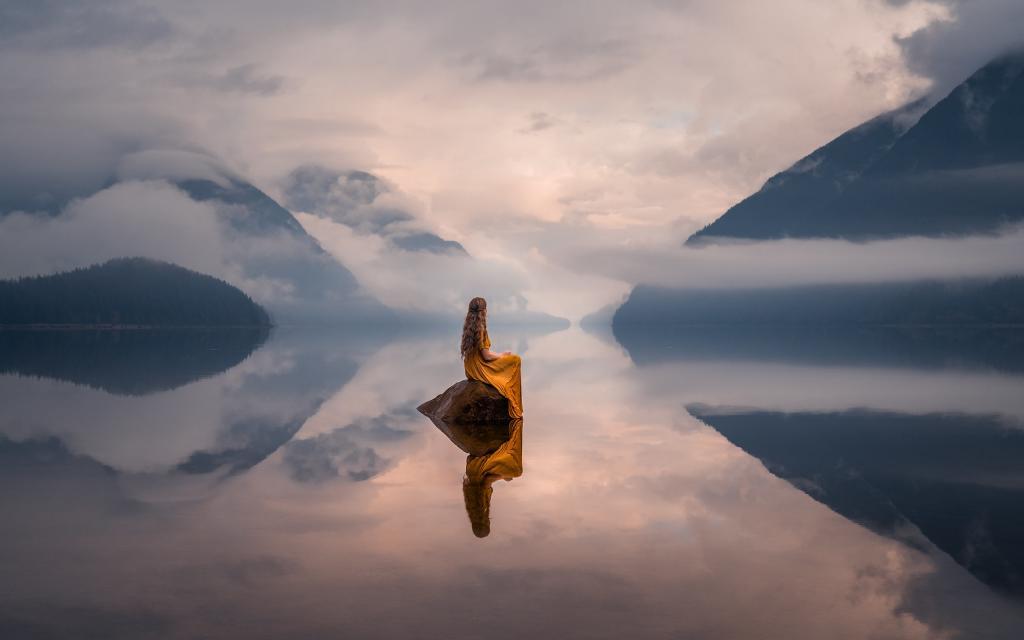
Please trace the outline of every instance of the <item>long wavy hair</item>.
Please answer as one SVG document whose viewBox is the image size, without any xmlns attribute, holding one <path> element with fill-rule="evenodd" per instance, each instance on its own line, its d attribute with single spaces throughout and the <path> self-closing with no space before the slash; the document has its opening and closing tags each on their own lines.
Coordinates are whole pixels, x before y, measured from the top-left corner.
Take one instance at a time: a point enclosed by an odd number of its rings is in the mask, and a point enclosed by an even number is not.
<svg viewBox="0 0 1024 640">
<path fill-rule="evenodd" d="M 475 297 L 470 301 L 463 328 L 460 349 L 461 355 L 464 360 L 468 354 L 482 347 L 483 337 L 486 330 L 486 316 L 487 304 L 485 299 L 481 297 Z"/>
</svg>

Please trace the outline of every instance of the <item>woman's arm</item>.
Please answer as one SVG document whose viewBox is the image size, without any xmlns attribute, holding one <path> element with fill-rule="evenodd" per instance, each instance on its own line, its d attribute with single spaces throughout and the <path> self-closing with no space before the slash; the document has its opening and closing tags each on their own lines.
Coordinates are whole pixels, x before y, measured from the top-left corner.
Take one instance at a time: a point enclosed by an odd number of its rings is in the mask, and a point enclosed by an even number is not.
<svg viewBox="0 0 1024 640">
<path fill-rule="evenodd" d="M 503 356 L 512 354 L 508 351 L 500 353 L 495 353 L 485 348 L 480 350 L 481 358 L 485 361 L 490 362 L 495 360 Z"/>
</svg>

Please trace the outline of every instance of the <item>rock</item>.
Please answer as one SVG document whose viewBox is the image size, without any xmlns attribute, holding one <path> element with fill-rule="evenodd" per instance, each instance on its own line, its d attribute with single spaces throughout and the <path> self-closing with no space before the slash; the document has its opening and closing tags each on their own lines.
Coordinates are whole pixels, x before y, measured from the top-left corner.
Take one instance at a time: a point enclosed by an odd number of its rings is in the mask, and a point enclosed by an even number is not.
<svg viewBox="0 0 1024 640">
<path fill-rule="evenodd" d="M 507 400 L 492 386 L 473 380 L 464 380 L 455 384 L 435 398 L 419 406 L 418 410 L 432 421 L 454 444 L 467 453 L 475 456 L 484 455 L 495 450 L 509 438 L 510 432 Z"/>
<path fill-rule="evenodd" d="M 474 380 L 467 379 L 456 383 L 435 398 L 419 406 L 417 410 L 429 417 L 436 417 L 446 422 L 452 422 L 463 425 L 487 423 L 492 424 L 507 423 L 509 419 L 507 400 L 493 386 Z"/>
</svg>

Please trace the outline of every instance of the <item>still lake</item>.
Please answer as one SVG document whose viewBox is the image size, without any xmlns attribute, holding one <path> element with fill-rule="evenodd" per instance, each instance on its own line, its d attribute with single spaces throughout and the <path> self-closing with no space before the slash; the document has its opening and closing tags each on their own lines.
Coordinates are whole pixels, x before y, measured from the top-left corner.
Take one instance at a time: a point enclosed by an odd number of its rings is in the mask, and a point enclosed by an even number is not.
<svg viewBox="0 0 1024 640">
<path fill-rule="evenodd" d="M 468 456 L 415 408 L 463 377 L 456 327 L 451 333 L 401 334 L 275 329 L 269 333 L 238 331 L 0 332 L 0 638 L 976 638 L 1024 638 L 1024 333 L 1019 330 L 869 330 L 690 328 L 654 334 L 570 329 L 545 335 L 492 326 L 493 348 L 523 355 L 523 475 L 493 486 L 490 535 L 479 539 L 471 528 L 461 486 Z"/>
</svg>

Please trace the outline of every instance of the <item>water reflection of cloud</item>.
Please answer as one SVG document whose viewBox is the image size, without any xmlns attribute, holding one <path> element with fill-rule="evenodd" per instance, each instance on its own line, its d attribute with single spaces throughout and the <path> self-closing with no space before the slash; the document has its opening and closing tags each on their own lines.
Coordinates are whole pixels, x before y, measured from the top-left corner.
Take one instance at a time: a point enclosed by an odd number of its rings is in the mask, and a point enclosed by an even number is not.
<svg viewBox="0 0 1024 640">
<path fill-rule="evenodd" d="M 220 468 L 237 471 L 256 463 L 290 438 L 325 399 L 351 378 L 372 341 L 365 344 L 328 336 L 321 342 L 280 329 L 263 348 L 228 371 L 167 390 L 128 396 L 114 395 L 89 387 L 50 379 L 0 375 L 0 396 L 5 403 L 0 419 L 0 434 L 17 441 L 57 436 L 71 451 L 88 456 L 123 473 L 163 473 L 174 469 L 204 473 Z"/>
<path fill-rule="evenodd" d="M 391 427 L 393 420 L 384 415 L 364 420 L 308 438 L 294 439 L 284 449 L 283 460 L 293 478 L 300 482 L 318 483 L 337 478 L 346 478 L 353 481 L 365 481 L 377 475 L 389 466 L 391 460 L 378 454 L 374 446 L 393 442 L 410 437 L 412 432 Z"/>
<path fill-rule="evenodd" d="M 998 599 L 959 567 L 858 527 L 771 474 L 760 463 L 684 412 L 686 398 L 716 393 L 716 384 L 751 385 L 754 379 L 725 369 L 701 382 L 696 371 L 635 369 L 625 354 L 575 330 L 531 340 L 524 366 L 524 396 L 531 426 L 523 439 L 528 471 L 502 492 L 491 537 L 477 541 L 467 526 L 460 486 L 466 457 L 424 418 L 405 411 L 461 376 L 453 340 L 409 338 L 375 352 L 348 384 L 324 403 L 295 437 L 310 441 L 356 424 L 346 435 L 392 462 L 364 482 L 295 483 L 284 451 L 220 487 L 212 500 L 181 506 L 154 505 L 114 524 L 99 510 L 68 514 L 55 510 L 41 523 L 25 508 L 24 517 L 1 523 L 0 566 L 26 579 L 17 593 L 3 598 L 5 612 L 31 601 L 52 603 L 49 612 L 71 603 L 133 611 L 169 612 L 188 626 L 180 635 L 308 636 L 395 637 L 465 637 L 483 630 L 493 639 L 529 636 L 646 637 L 940 638 L 994 629 L 996 637 L 1014 637 L 1008 630 L 1021 619 L 1017 608 Z M 209 577 L 209 570 L 272 557 L 284 570 L 258 573 L 259 589 Z M 51 486 L 53 495 L 104 490 L 97 484 Z M 373 437 L 374 424 L 412 434 L 391 440 L 385 430 Z M 99 592 L 82 587 L 100 583 L 110 586 Z M 827 389 L 806 387 L 808 396 Z"/>
</svg>

